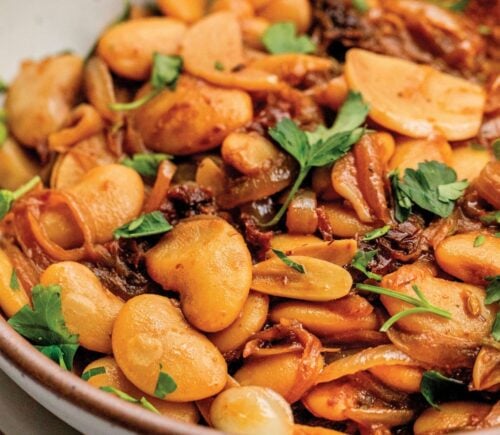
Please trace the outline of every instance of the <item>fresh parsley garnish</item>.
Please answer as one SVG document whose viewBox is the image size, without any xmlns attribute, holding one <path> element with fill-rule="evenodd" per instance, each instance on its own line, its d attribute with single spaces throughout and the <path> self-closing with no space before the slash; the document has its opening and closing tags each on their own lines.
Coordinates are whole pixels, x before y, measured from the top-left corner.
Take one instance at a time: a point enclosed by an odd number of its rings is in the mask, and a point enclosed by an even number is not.
<svg viewBox="0 0 500 435">
<path fill-rule="evenodd" d="M 291 260 L 285 253 L 281 251 L 276 249 L 272 249 L 272 250 L 283 263 L 289 267 L 293 268 L 295 270 L 300 273 L 304 274 L 305 270 L 304 266 Z"/>
<path fill-rule="evenodd" d="M 449 10 L 456 12 L 463 12 L 469 4 L 469 0 L 427 0 Z"/>
<path fill-rule="evenodd" d="M 368 11 L 369 9 L 369 7 L 366 1 L 367 0 L 352 0 L 352 4 L 356 10 L 357 10 L 362 13 L 364 13 Z"/>
<path fill-rule="evenodd" d="M 500 275 L 497 275 L 484 278 L 489 282 L 486 287 L 486 291 L 485 304 L 491 304 L 500 301 Z"/>
<path fill-rule="evenodd" d="M 297 31 L 295 23 L 291 22 L 281 22 L 270 25 L 262 37 L 262 41 L 267 51 L 273 54 L 288 53 L 314 53 L 316 50 L 316 46 L 307 35 L 297 36 Z"/>
<path fill-rule="evenodd" d="M 480 25 L 478 25 L 477 29 L 478 33 L 484 36 L 487 36 L 492 34 L 492 30 L 489 26 L 482 24 Z"/>
<path fill-rule="evenodd" d="M 95 367 L 89 370 L 84 372 L 81 377 L 83 380 L 87 381 L 91 378 L 98 375 L 107 373 L 105 367 L 101 366 L 102 367 Z"/>
<path fill-rule="evenodd" d="M 225 68 L 222 62 L 218 61 L 215 61 L 214 64 L 214 68 L 219 71 L 224 71 L 225 69 Z"/>
<path fill-rule="evenodd" d="M 138 404 L 144 408 L 148 410 L 157 414 L 160 414 L 156 407 L 149 402 L 144 396 L 139 399 L 137 399 L 114 387 L 110 386 L 103 386 L 99 388 L 101 390 L 115 395 L 121 399 L 131 403 Z"/>
<path fill-rule="evenodd" d="M 491 334 L 496 341 L 500 341 L 500 312 L 497 312 L 494 323 L 493 324 Z"/>
<path fill-rule="evenodd" d="M 153 65 L 150 79 L 150 83 L 152 87 L 151 91 L 142 97 L 134 101 L 127 103 L 115 103 L 110 105 L 110 108 L 115 111 L 122 111 L 135 110 L 148 102 L 159 94 L 166 88 L 173 90 L 175 90 L 177 82 L 181 72 L 183 64 L 182 57 L 175 55 L 166 55 L 158 53 L 153 53 Z"/>
<path fill-rule="evenodd" d="M 11 191 L 4 189 L 0 190 L 0 220 L 4 218 L 5 216 L 10 210 L 14 201 L 18 199 L 35 187 L 41 180 L 39 176 L 35 176 L 35 177 L 19 188 L 15 191 Z"/>
<path fill-rule="evenodd" d="M 496 210 L 496 211 L 491 212 L 484 215 L 485 216 L 480 217 L 480 219 L 483 223 L 490 224 L 500 224 L 500 210 Z"/>
<path fill-rule="evenodd" d="M 0 94 L 8 91 L 8 86 L 6 82 L 4 80 L 0 79 Z"/>
<path fill-rule="evenodd" d="M 173 227 L 165 218 L 160 211 L 155 211 L 150 213 L 142 215 L 138 218 L 116 229 L 113 234 L 115 239 L 126 238 L 134 238 L 160 234 L 170 231 Z"/>
<path fill-rule="evenodd" d="M 7 119 L 6 113 L 5 109 L 0 109 L 0 147 L 3 145 L 6 140 L 8 136 L 8 130 L 6 121 Z"/>
<path fill-rule="evenodd" d="M 336 161 L 348 152 L 354 143 L 358 141 L 364 133 L 364 129 L 359 127 L 365 120 L 368 113 L 368 107 L 363 101 L 359 93 L 350 92 L 345 102 L 340 109 L 334 125 L 329 129 L 322 127 L 311 133 L 305 133 L 289 118 L 282 119 L 275 127 L 270 129 L 269 133 L 275 141 L 298 161 L 300 168 L 298 176 L 281 208 L 272 220 L 259 226 L 267 227 L 276 225 L 284 214 L 292 199 L 309 172 L 314 167 L 319 167 L 328 165 Z"/>
<path fill-rule="evenodd" d="M 127 157 L 121 161 L 121 164 L 128 167 L 133 169 L 143 176 L 152 178 L 156 176 L 159 166 L 164 160 L 173 158 L 170 155 L 161 153 L 137 153 L 132 156 L 132 158 Z"/>
<path fill-rule="evenodd" d="M 60 286 L 56 285 L 45 286 L 37 285 L 32 290 L 33 309 L 27 305 L 22 308 L 12 317 L 8 321 L 14 330 L 29 340 L 44 354 L 59 364 L 64 368 L 69 370 L 72 368 L 74 356 L 79 346 L 78 341 L 78 336 L 70 333 L 63 317 L 61 303 L 61 290 Z"/>
<path fill-rule="evenodd" d="M 20 287 L 16 271 L 13 268 L 10 279 L 10 283 L 9 285 L 12 290 L 16 291 L 20 289 Z"/>
<path fill-rule="evenodd" d="M 496 160 L 500 160 L 500 137 L 493 142 L 492 147 L 493 152 L 496 159 Z"/>
<path fill-rule="evenodd" d="M 360 250 L 356 252 L 356 253 L 351 263 L 351 266 L 365 274 L 367 277 L 373 279 L 377 281 L 382 281 L 382 276 L 378 274 L 368 271 L 367 266 L 372 262 L 378 251 L 376 250 L 368 251 L 364 251 Z"/>
<path fill-rule="evenodd" d="M 473 247 L 479 247 L 483 245 L 485 243 L 486 239 L 484 235 L 479 235 L 474 239 L 473 243 Z"/>
<path fill-rule="evenodd" d="M 167 395 L 173 392 L 177 389 L 177 385 L 171 376 L 162 370 L 162 365 L 160 365 L 160 371 L 157 383 L 155 389 L 154 396 L 163 399 Z"/>
<path fill-rule="evenodd" d="M 395 215 L 397 220 L 401 222 L 407 219 L 412 210 L 413 206 L 417 206 L 424 210 L 431 212 L 441 217 L 448 217 L 452 212 L 454 208 L 456 200 L 462 196 L 469 183 L 465 180 L 457 181 L 457 177 L 456 173 L 453 169 L 442 163 L 435 161 L 427 161 L 423 163 L 419 163 L 417 170 L 410 168 L 406 168 L 403 180 L 399 179 L 399 175 L 397 171 L 391 172 L 390 177 L 391 183 L 396 205 Z"/>
<path fill-rule="evenodd" d="M 449 378 L 436 371 L 433 370 L 424 372 L 422 378 L 420 386 L 420 392 L 429 404 L 434 408 L 439 409 L 437 403 L 438 397 L 450 397 L 450 392 L 458 387 L 463 388 L 464 384 L 460 381 L 455 379 Z"/>
<path fill-rule="evenodd" d="M 402 293 L 385 288 L 366 284 L 357 284 L 355 288 L 395 298 L 411 304 L 416 307 L 401 311 L 388 319 L 379 330 L 385 332 L 395 323 L 399 320 L 409 315 L 423 313 L 429 313 L 441 316 L 447 319 L 451 319 L 451 313 L 438 307 L 436 307 L 429 303 L 417 285 L 413 285 L 412 288 L 417 296 L 419 298 L 415 298 Z"/>
<path fill-rule="evenodd" d="M 382 227 L 371 231 L 365 234 L 362 240 L 366 241 L 370 241 L 378 238 L 381 237 L 386 234 L 390 231 L 391 227 L 390 225 L 387 225 Z"/>
</svg>

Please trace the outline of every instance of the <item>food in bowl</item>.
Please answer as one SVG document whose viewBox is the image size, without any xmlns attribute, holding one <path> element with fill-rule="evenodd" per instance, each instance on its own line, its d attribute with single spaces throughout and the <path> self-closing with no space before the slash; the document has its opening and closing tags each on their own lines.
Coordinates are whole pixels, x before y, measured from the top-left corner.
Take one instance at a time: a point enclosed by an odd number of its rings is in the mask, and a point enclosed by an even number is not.
<svg viewBox="0 0 500 435">
<path fill-rule="evenodd" d="M 154 8 L 129 5 L 119 21 L 104 29 L 88 59 L 69 53 L 24 62 L 14 80 L 5 87 L 6 97 L 1 125 L 0 175 L 0 306 L 10 325 L 51 360 L 97 388 L 170 418 L 238 434 L 441 433 L 499 426 L 500 350 L 500 237 L 500 183 L 498 6 L 493 2 L 245 0 L 183 1 L 159 0 Z"/>
</svg>

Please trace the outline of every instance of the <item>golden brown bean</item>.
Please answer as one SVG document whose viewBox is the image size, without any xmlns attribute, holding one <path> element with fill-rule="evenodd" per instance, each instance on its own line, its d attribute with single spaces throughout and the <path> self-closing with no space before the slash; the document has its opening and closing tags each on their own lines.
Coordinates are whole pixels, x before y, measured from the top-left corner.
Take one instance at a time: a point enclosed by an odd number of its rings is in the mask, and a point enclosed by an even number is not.
<svg viewBox="0 0 500 435">
<path fill-rule="evenodd" d="M 175 91 L 166 90 L 136 111 L 133 116 L 134 124 L 144 141 L 145 145 L 156 151 L 179 155 L 193 154 L 211 149 L 217 146 L 233 131 L 244 125 L 252 119 L 253 111 L 251 99 L 247 93 L 239 90 L 230 90 L 217 88 L 195 79 L 187 77 L 181 77 Z M 186 119 L 190 119 L 190 129 L 185 128 Z M 147 92 L 147 87 L 141 91 Z"/>
<path fill-rule="evenodd" d="M 302 190 L 297 193 L 291 202 L 287 210 L 286 219 L 286 225 L 289 233 L 294 234 L 314 234 L 318 227 L 318 217 L 316 212 L 317 202 L 315 192 L 308 190 Z"/>
<path fill-rule="evenodd" d="M 325 84 L 318 85 L 312 88 L 312 91 L 314 98 L 320 105 L 327 106 L 334 110 L 338 110 L 346 99 L 349 91 L 344 75 L 339 76 L 334 78 Z"/>
<path fill-rule="evenodd" d="M 332 165 L 312 169 L 312 189 L 317 195 L 320 200 L 330 201 L 341 198 L 340 197 L 333 188 L 331 177 Z"/>
<path fill-rule="evenodd" d="M 216 0 L 211 3 L 211 5 L 209 9 L 209 13 L 212 13 L 224 11 L 232 12 L 234 14 L 240 19 L 248 18 L 253 17 L 254 13 L 253 7 L 251 3 L 247 0 Z"/>
<path fill-rule="evenodd" d="M 9 116 L 9 126 L 13 135 L 23 144 L 32 148 L 43 147 L 49 134 L 59 129 L 66 119 L 79 91 L 82 77 L 83 62 L 80 57 L 70 54 L 47 58 L 39 62 L 28 61 L 23 63 L 21 70 L 10 86 L 6 101 L 6 109 Z"/>
<path fill-rule="evenodd" d="M 251 286 L 253 290 L 271 295 L 311 301 L 326 301 L 340 298 L 346 295 L 350 290 L 352 283 L 351 275 L 346 270 L 335 264 L 314 258 L 302 256 L 290 256 L 291 260 L 305 267 L 305 273 L 301 273 L 286 265 L 278 258 L 273 258 L 256 264 L 253 268 L 253 278 Z"/>
<path fill-rule="evenodd" d="M 180 310 L 166 297 L 148 294 L 132 298 L 125 305 L 119 314 L 114 326 L 112 339 L 114 355 L 118 365 L 129 381 L 142 391 L 150 395 L 154 395 L 160 372 L 164 371 L 173 379 L 177 386 L 176 390 L 162 398 L 167 401 L 180 402 L 187 402 L 206 398 L 214 395 L 221 391 L 226 383 L 227 369 L 224 359 L 215 346 L 203 335 L 198 332 L 186 322 Z"/>
<path fill-rule="evenodd" d="M 294 22 L 297 27 L 298 32 L 302 33 L 307 31 L 311 23 L 312 12 L 310 2 L 307 0 L 274 0 L 265 3 L 265 5 L 258 9 L 258 15 L 272 22 L 282 22 L 289 21 Z"/>
<path fill-rule="evenodd" d="M 222 193 L 225 187 L 226 179 L 226 175 L 224 169 L 214 161 L 214 159 L 210 157 L 205 157 L 200 163 L 196 171 L 196 176 L 195 180 L 198 185 L 205 188 L 210 189 L 214 196 L 217 196 Z"/>
<path fill-rule="evenodd" d="M 231 388 L 221 393 L 213 402 L 210 413 L 212 423 L 214 427 L 227 433 L 238 435 L 266 435 L 270 434 L 279 435 L 291 435 L 293 431 L 293 416 L 289 405 L 282 397 L 270 389 L 252 386 Z"/>
<path fill-rule="evenodd" d="M 269 296 L 254 292 L 250 292 L 241 312 L 236 320 L 228 327 L 221 331 L 208 335 L 209 338 L 223 354 L 238 349 L 245 344 L 252 335 L 257 332 L 263 327 L 267 317 L 269 305 Z"/>
<path fill-rule="evenodd" d="M 188 219 L 181 222 L 152 249 L 146 254 L 146 264 L 150 276 L 168 290 L 174 290 L 180 293 L 182 311 L 191 324 L 204 331 L 211 332 L 219 331 L 231 325 L 237 318 L 247 298 L 250 287 L 252 270 L 250 254 L 243 238 L 234 228 L 221 218 L 204 216 Z"/>
<path fill-rule="evenodd" d="M 497 209 L 500 209 L 500 161 L 489 162 L 482 170 L 476 182 L 476 188 L 480 196 L 483 198 Z"/>
<path fill-rule="evenodd" d="M 375 228 L 373 225 L 369 225 L 362 222 L 360 220 L 352 209 L 348 208 L 337 202 L 338 203 L 324 203 L 322 206 L 332 230 L 333 235 L 340 237 L 353 237 L 367 233 Z"/>
<path fill-rule="evenodd" d="M 458 148 L 454 148 L 452 152 L 451 167 L 456 171 L 458 180 L 466 179 L 471 182 L 478 177 L 482 169 L 487 165 L 490 160 L 490 155 L 486 149 L 477 149 L 470 146 L 463 146 Z"/>
<path fill-rule="evenodd" d="M 257 50 L 261 50 L 263 48 L 262 39 L 263 36 L 270 24 L 269 21 L 263 18 L 252 16 L 254 17 L 247 17 L 241 20 L 241 27 L 244 44 L 249 47 Z"/>
<path fill-rule="evenodd" d="M 104 368 L 105 373 L 95 375 L 89 378 L 87 382 L 91 385 L 97 388 L 111 386 L 137 399 L 144 397 L 163 415 L 173 419 L 189 423 L 196 424 L 199 420 L 199 414 L 195 405 L 193 402 L 188 402 L 180 403 L 164 401 L 148 395 L 144 393 L 132 384 L 125 376 L 118 366 L 113 357 L 103 357 L 89 364 L 82 372 L 85 373 L 97 368 Z"/>
<path fill-rule="evenodd" d="M 436 259 L 440 267 L 450 274 L 466 282 L 480 285 L 485 283 L 485 277 L 499 275 L 500 273 L 500 239 L 488 234 L 484 234 L 484 243 L 480 246 L 474 247 L 474 243 L 476 239 L 481 233 L 473 233 L 459 234 L 446 238 L 437 247 L 436 252 Z"/>
<path fill-rule="evenodd" d="M 5 142 L 0 147 L 0 174 L 2 174 L 0 181 L 0 188 L 11 190 L 15 190 L 41 172 L 41 167 L 36 160 L 26 153 L 18 143 L 12 138 L 7 138 Z"/>
<path fill-rule="evenodd" d="M 148 78 L 151 69 L 153 54 L 157 52 L 162 54 L 171 55 L 178 53 L 181 41 L 186 31 L 186 25 L 177 19 L 158 17 L 148 17 L 123 22 L 108 28 L 100 38 L 97 48 L 97 53 L 113 72 L 123 77 L 134 80 L 144 80 Z"/>
<path fill-rule="evenodd" d="M 111 353 L 111 334 L 114 322 L 123 305 L 123 301 L 103 287 L 97 277 L 85 266 L 75 262 L 62 262 L 51 265 L 47 268 L 40 278 L 41 285 L 59 285 L 61 289 L 61 299 L 63 316 L 70 332 L 79 335 L 79 341 L 82 346 L 88 349 L 103 353 Z"/>
<path fill-rule="evenodd" d="M 420 392 L 420 386 L 422 378 L 423 369 L 417 367 L 407 366 L 397 366 L 378 366 L 370 368 L 369 371 L 385 384 L 394 389 L 408 393 L 416 393 Z"/>
<path fill-rule="evenodd" d="M 181 1 L 175 0 L 155 0 L 163 14 L 179 19 L 190 24 L 200 19 L 203 15 L 207 4 L 207 0 L 185 0 Z"/>
<path fill-rule="evenodd" d="M 19 311 L 25 305 L 30 305 L 30 301 L 23 287 L 22 283 L 18 281 L 19 288 L 12 288 L 11 283 L 11 279 L 14 269 L 11 261 L 3 249 L 0 249 L 0 307 L 7 317 L 11 317 Z"/>
</svg>

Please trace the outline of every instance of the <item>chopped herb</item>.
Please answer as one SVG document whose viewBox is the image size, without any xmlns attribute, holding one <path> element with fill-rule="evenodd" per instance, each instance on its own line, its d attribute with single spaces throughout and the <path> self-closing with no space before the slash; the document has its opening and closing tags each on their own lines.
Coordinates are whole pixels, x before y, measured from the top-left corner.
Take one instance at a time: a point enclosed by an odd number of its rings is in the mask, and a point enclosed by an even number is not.
<svg viewBox="0 0 500 435">
<path fill-rule="evenodd" d="M 460 381 L 455 379 L 449 378 L 436 371 L 432 370 L 431 371 L 427 371 L 423 374 L 420 386 L 420 392 L 429 404 L 434 408 L 439 409 L 438 405 L 436 404 L 438 396 L 443 398 L 450 397 L 450 390 L 456 389 L 458 387 L 463 388 L 464 384 Z"/>
<path fill-rule="evenodd" d="M 57 285 L 51 285 L 47 286 L 37 285 L 32 290 L 33 309 L 27 305 L 20 309 L 8 322 L 17 332 L 29 340 L 44 354 L 58 363 L 64 368 L 69 370 L 72 368 L 74 356 L 78 347 L 78 336 L 70 333 L 67 327 L 62 313 L 61 302 L 61 288 Z"/>
<path fill-rule="evenodd" d="M 126 158 L 121 161 L 121 164 L 128 167 L 133 169 L 145 177 L 155 177 L 157 173 L 158 168 L 162 161 L 173 158 L 170 155 L 161 153 L 139 153 L 133 155 L 132 158 Z"/>
<path fill-rule="evenodd" d="M 489 282 L 486 287 L 486 291 L 485 304 L 491 304 L 500 301 L 500 275 L 497 275 L 484 278 Z"/>
<path fill-rule="evenodd" d="M 81 377 L 83 380 L 87 381 L 92 377 L 102 374 L 104 374 L 107 372 L 106 371 L 105 367 L 101 366 L 100 367 L 96 367 L 89 370 L 83 373 Z"/>
<path fill-rule="evenodd" d="M 341 107 L 335 122 L 330 129 L 321 128 L 312 133 L 307 134 L 303 131 L 289 118 L 282 119 L 274 128 L 269 129 L 270 136 L 299 162 L 300 170 L 298 176 L 281 208 L 272 220 L 259 226 L 265 227 L 274 226 L 279 222 L 297 191 L 309 172 L 314 167 L 319 167 L 328 165 L 336 161 L 348 152 L 354 143 L 358 141 L 364 133 L 364 128 L 357 128 L 365 121 L 368 109 L 359 93 L 350 92 L 345 103 Z"/>
<path fill-rule="evenodd" d="M 0 80 L 0 94 L 8 91 L 8 86 L 6 82 L 1 79 Z"/>
<path fill-rule="evenodd" d="M 367 270 L 368 265 L 372 262 L 378 251 L 376 250 L 368 251 L 364 251 L 360 250 L 356 252 L 356 253 L 351 263 L 352 267 L 362 272 L 369 278 L 373 279 L 377 281 L 382 281 L 382 276 L 378 274 L 371 272 Z"/>
<path fill-rule="evenodd" d="M 469 0 L 459 0 L 455 2 L 448 7 L 451 10 L 457 12 L 463 12 L 467 7 L 469 3 Z"/>
<path fill-rule="evenodd" d="M 165 55 L 158 53 L 153 53 L 153 65 L 150 80 L 152 90 L 142 97 L 129 103 L 115 103 L 108 106 L 115 111 L 124 111 L 137 109 L 148 102 L 159 94 L 166 88 L 173 90 L 175 90 L 177 83 L 183 64 L 182 58 L 179 56 Z"/>
<path fill-rule="evenodd" d="M 500 224 L 500 210 L 496 210 L 496 211 L 488 213 L 480 218 L 480 219 L 483 223 L 490 224 Z"/>
<path fill-rule="evenodd" d="M 499 138 L 495 140 L 492 145 L 493 152 L 496 159 L 496 160 L 500 160 L 500 138 Z"/>
<path fill-rule="evenodd" d="M 352 0 L 352 4 L 355 8 L 357 10 L 360 12 L 364 13 L 368 11 L 369 9 L 369 7 L 366 1 L 367 0 Z"/>
<path fill-rule="evenodd" d="M 5 142 L 6 141 L 8 136 L 8 132 L 7 125 L 2 121 L 0 121 L 0 146 L 2 146 Z"/>
<path fill-rule="evenodd" d="M 478 33 L 479 33 L 484 36 L 487 36 L 492 34 L 492 30 L 489 26 L 482 24 L 477 27 Z"/>
<path fill-rule="evenodd" d="M 365 284 L 357 284 L 356 288 L 367 291 L 401 300 L 415 306 L 416 307 L 401 311 L 390 318 L 384 323 L 380 329 L 380 331 L 385 332 L 395 323 L 406 316 L 414 314 L 427 313 L 438 315 L 447 319 L 451 319 L 451 313 L 438 307 L 436 307 L 429 303 L 422 292 L 417 285 L 413 285 L 412 288 L 417 296 L 418 299 L 399 292 L 394 291 L 386 288 Z"/>
<path fill-rule="evenodd" d="M 378 228 L 365 234 L 362 240 L 367 241 L 373 240 L 378 238 L 381 237 L 386 234 L 390 231 L 391 227 L 390 225 L 387 225 L 380 228 Z"/>
<path fill-rule="evenodd" d="M 20 289 L 20 287 L 16 271 L 17 270 L 13 269 L 11 274 L 10 281 L 10 287 L 11 289 L 16 291 Z"/>
<path fill-rule="evenodd" d="M 39 176 L 35 176 L 35 177 L 19 188 L 15 191 L 11 191 L 4 189 L 0 190 L 0 220 L 4 218 L 5 216 L 10 210 L 14 201 L 18 199 L 35 187 L 41 180 Z"/>
<path fill-rule="evenodd" d="M 478 151 L 484 151 L 487 149 L 484 146 L 479 143 L 475 142 L 473 142 L 469 144 L 469 146 L 470 148 Z"/>
<path fill-rule="evenodd" d="M 163 399 L 167 395 L 173 392 L 177 389 L 177 385 L 171 376 L 165 372 L 161 371 L 163 367 L 160 363 L 160 371 L 159 375 L 154 394 L 154 396 Z"/>
<path fill-rule="evenodd" d="M 134 220 L 116 229 L 113 234 L 114 234 L 115 239 L 126 238 L 134 238 L 160 234 L 170 231 L 173 227 L 164 217 L 160 211 L 156 211 L 146 214 L 145 214 Z"/>
<path fill-rule="evenodd" d="M 272 249 L 272 250 L 283 263 L 289 267 L 293 268 L 295 270 L 300 273 L 304 274 L 305 270 L 304 266 L 291 260 L 285 253 L 281 251 L 276 249 Z"/>
<path fill-rule="evenodd" d="M 475 247 L 479 247 L 483 245 L 485 243 L 486 239 L 484 235 L 479 235 L 474 239 L 473 246 Z"/>
<path fill-rule="evenodd" d="M 497 238 L 500 238 L 500 232 L 497 232 L 493 235 Z"/>
<path fill-rule="evenodd" d="M 297 36 L 297 32 L 296 25 L 291 22 L 281 22 L 270 25 L 262 37 L 262 41 L 266 49 L 272 54 L 289 53 L 314 53 L 316 50 L 316 46 L 307 35 Z"/>
<path fill-rule="evenodd" d="M 496 341 L 500 341 L 500 312 L 497 312 L 494 323 L 492 327 L 492 329 L 491 334 Z"/>
<path fill-rule="evenodd" d="M 121 399 L 131 403 L 138 404 L 147 409 L 157 414 L 160 414 L 156 407 L 149 402 L 145 397 L 141 397 L 141 399 L 137 399 L 112 386 L 104 386 L 100 387 L 100 391 L 101 390 L 115 395 Z"/>
<path fill-rule="evenodd" d="M 468 185 L 467 180 L 457 181 L 457 174 L 453 169 L 442 163 L 435 161 L 427 161 L 418 165 L 418 169 L 407 168 L 401 181 L 397 171 L 390 174 L 391 183 L 396 202 L 396 217 L 399 222 L 406 220 L 414 205 L 431 212 L 441 217 L 448 217 L 452 212 L 455 206 L 455 201 L 462 196 Z"/>
<path fill-rule="evenodd" d="M 225 69 L 225 68 L 222 62 L 218 61 L 215 61 L 214 66 L 215 69 L 219 71 L 224 71 Z"/>
</svg>

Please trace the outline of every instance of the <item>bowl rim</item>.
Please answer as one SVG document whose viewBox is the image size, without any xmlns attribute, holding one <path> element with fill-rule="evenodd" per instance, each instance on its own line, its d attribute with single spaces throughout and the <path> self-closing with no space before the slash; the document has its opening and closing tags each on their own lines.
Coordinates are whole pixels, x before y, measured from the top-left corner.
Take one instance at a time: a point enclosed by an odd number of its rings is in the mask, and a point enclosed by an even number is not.
<svg viewBox="0 0 500 435">
<path fill-rule="evenodd" d="M 30 343 L 14 330 L 0 313 L 0 354 L 19 371 L 47 390 L 77 407 L 83 410 L 124 429 L 138 433 L 158 434 L 201 435 L 210 435 L 221 433 L 211 428 L 182 422 L 165 416 L 160 416 L 138 406 L 122 400 L 115 396 L 95 388 L 71 372 L 65 370 L 41 353 Z"/>
</svg>

